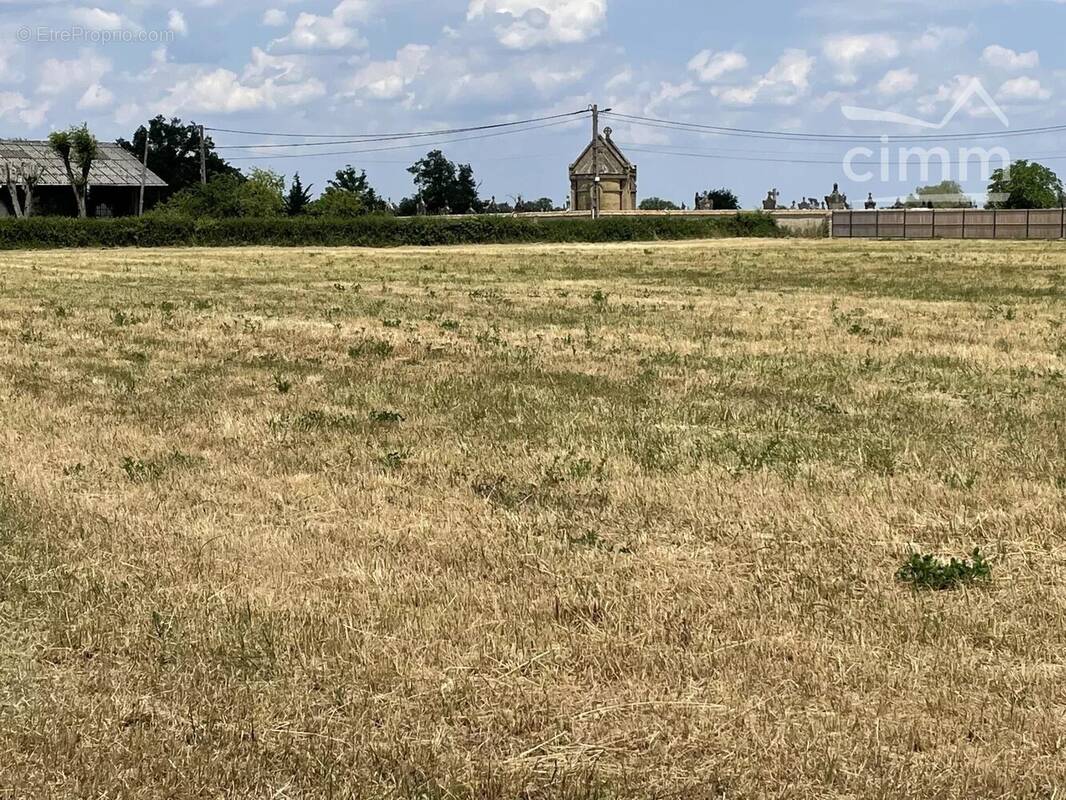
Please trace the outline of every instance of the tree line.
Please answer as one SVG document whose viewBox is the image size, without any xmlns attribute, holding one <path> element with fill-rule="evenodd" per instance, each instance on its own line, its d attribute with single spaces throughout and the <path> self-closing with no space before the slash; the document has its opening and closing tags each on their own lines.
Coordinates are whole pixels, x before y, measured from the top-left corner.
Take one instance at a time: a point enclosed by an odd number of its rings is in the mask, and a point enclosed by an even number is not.
<svg viewBox="0 0 1066 800">
<path fill-rule="evenodd" d="M 432 150 L 408 168 L 416 192 L 395 204 L 379 195 L 367 178 L 366 172 L 349 165 L 335 172 L 318 197 L 313 196 L 313 185 L 304 185 L 298 171 L 287 186 L 285 177 L 270 169 L 253 168 L 246 174 L 219 155 L 210 136 L 204 136 L 206 183 L 201 182 L 201 127 L 160 115 L 137 129 L 130 140 L 119 138 L 117 143 L 139 159 L 147 147 L 149 168 L 167 184 L 167 190 L 154 190 L 146 197 L 146 207 L 159 213 L 201 218 L 299 216 L 352 217 L 372 214 L 417 215 L 500 213 L 560 210 L 548 197 L 526 202 L 519 195 L 513 204 L 482 200 L 472 166 L 450 161 L 441 150 Z M 1066 191 L 1055 172 L 1035 162 L 1019 160 L 991 175 L 986 208 L 1054 208 L 1066 206 Z M 90 170 L 99 153 L 99 143 L 85 124 L 51 134 L 48 142 L 63 162 L 80 217 L 86 217 Z M 896 208 L 963 208 L 975 206 L 957 182 L 947 181 L 919 188 L 905 200 L 896 202 Z M 15 216 L 31 216 L 39 170 L 25 164 L 13 169 L 9 163 L 4 177 Z M 735 193 L 723 186 L 698 196 L 713 209 L 738 210 L 741 206 Z M 653 196 L 639 203 L 642 210 L 683 210 L 686 206 Z"/>
</svg>

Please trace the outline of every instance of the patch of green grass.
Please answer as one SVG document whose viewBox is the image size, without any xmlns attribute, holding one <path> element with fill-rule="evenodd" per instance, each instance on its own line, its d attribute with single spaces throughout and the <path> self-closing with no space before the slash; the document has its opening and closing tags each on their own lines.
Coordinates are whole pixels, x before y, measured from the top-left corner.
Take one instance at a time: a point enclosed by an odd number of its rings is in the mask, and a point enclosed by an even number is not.
<svg viewBox="0 0 1066 800">
<path fill-rule="evenodd" d="M 974 548 L 969 558 L 958 559 L 953 557 L 947 562 L 931 554 L 912 553 L 909 558 L 896 574 L 896 578 L 901 582 L 910 584 L 917 589 L 927 589 L 939 591 L 950 590 L 980 581 L 988 581 L 991 576 L 991 566 L 978 548 Z"/>
</svg>

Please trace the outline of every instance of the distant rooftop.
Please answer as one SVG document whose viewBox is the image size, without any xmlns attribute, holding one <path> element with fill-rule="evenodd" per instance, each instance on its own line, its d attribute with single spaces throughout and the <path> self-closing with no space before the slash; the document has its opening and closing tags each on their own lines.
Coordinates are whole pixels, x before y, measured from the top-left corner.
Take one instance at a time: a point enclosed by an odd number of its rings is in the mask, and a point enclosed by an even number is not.
<svg viewBox="0 0 1066 800">
<path fill-rule="evenodd" d="M 9 163 L 13 169 L 20 168 L 22 164 L 36 164 L 41 172 L 38 187 L 69 186 L 69 181 L 62 160 L 46 141 L 0 139 L 0 176 L 6 175 L 6 168 Z M 94 161 L 89 177 L 90 185 L 100 187 L 139 187 L 141 183 L 141 162 L 132 154 L 115 143 L 100 143 L 98 158 Z M 166 183 L 148 168 L 144 185 L 150 187 L 167 187 Z"/>
</svg>

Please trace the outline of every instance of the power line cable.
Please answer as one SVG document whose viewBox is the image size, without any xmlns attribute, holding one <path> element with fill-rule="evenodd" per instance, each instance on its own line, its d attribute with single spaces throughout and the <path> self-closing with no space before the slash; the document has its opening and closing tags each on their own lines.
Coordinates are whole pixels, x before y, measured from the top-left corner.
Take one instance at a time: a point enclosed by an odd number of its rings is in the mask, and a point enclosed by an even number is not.
<svg viewBox="0 0 1066 800">
<path fill-rule="evenodd" d="M 207 131 L 240 135 L 268 136 L 282 138 L 323 139 L 329 141 L 286 144 L 269 143 L 260 145 L 229 145 L 215 149 L 230 149 L 240 147 L 284 147 L 323 146 L 337 144 L 368 143 L 401 139 L 433 137 L 508 128 L 578 116 L 589 113 L 588 109 L 507 122 L 447 129 L 415 131 L 399 133 L 359 134 L 303 134 L 241 130 L 205 127 Z"/>
<path fill-rule="evenodd" d="M 500 131 L 473 136 L 433 141 L 420 141 L 408 144 L 344 151 L 301 153 L 267 154 L 260 156 L 246 156 L 230 158 L 229 161 L 242 161 L 275 159 L 310 158 L 332 156 L 359 155 L 358 154 L 401 150 L 448 144 L 460 143 L 528 132 L 536 130 L 570 124 L 578 120 L 572 119 L 561 119 L 553 122 L 516 129 Z M 250 150 L 254 146 L 247 146 Z"/>
<path fill-rule="evenodd" d="M 760 158 L 746 157 L 729 154 L 717 154 L 709 152 L 679 151 L 671 151 L 644 147 L 619 141 L 618 145 L 626 147 L 627 151 L 672 156 L 722 160 L 722 159 L 753 162 L 810 165 L 825 165 L 840 166 L 840 160 L 812 160 L 785 158 Z M 937 159 L 936 163 L 940 166 L 959 166 L 972 163 L 972 160 L 968 161 L 955 160 L 949 161 Z M 893 161 L 894 162 L 870 162 L 864 166 L 887 166 L 892 167 L 911 164 L 907 162 Z M 1057 160 L 1066 158 L 1066 154 L 1051 154 L 1032 157 L 1047 160 Z"/>
<path fill-rule="evenodd" d="M 1036 135 L 1066 131 L 1066 125 L 1059 125 L 1011 130 L 968 133 L 919 135 L 913 134 L 895 136 L 811 133 L 776 131 L 718 126 L 625 114 L 611 111 L 601 113 L 639 126 L 693 132 L 701 132 L 719 135 L 794 141 L 861 142 L 963 141 Z"/>
</svg>

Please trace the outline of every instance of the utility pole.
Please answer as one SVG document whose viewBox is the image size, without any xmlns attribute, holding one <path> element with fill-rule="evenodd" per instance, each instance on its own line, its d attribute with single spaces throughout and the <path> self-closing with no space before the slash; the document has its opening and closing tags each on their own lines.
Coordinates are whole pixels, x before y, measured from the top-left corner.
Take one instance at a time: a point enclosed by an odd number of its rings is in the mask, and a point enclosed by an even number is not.
<svg viewBox="0 0 1066 800">
<path fill-rule="evenodd" d="M 599 135 L 599 110 L 597 104 L 592 104 L 592 111 L 593 136 L 592 140 L 593 174 L 593 182 L 590 188 L 590 206 L 593 219 L 598 219 L 600 210 L 600 158 Z"/>
<path fill-rule="evenodd" d="M 143 153 L 138 206 L 138 216 L 143 216 L 145 195 L 146 177 L 148 155 L 150 124 L 145 127 L 145 140 Z"/>
<path fill-rule="evenodd" d="M 206 150 L 205 131 L 204 125 L 199 125 L 200 149 L 200 160 L 201 182 L 204 186 L 207 184 Z"/>
</svg>

